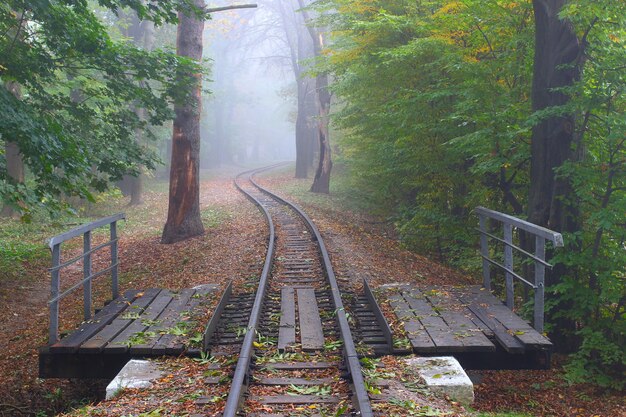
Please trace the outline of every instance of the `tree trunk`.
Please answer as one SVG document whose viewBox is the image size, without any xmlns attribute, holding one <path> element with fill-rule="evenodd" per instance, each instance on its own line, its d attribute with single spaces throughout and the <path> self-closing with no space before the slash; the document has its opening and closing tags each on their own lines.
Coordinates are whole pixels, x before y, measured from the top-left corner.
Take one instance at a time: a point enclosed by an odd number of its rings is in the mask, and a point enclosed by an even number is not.
<svg viewBox="0 0 626 417">
<path fill-rule="evenodd" d="M 309 147 L 308 134 L 308 123 L 306 109 L 307 82 L 301 78 L 297 80 L 297 108 L 296 129 L 295 133 L 296 137 L 296 161 L 295 178 L 307 178 L 309 165 L 308 160 Z"/>
<path fill-rule="evenodd" d="M 332 167 L 331 151 L 328 133 L 330 104 L 331 96 L 328 90 L 328 79 L 326 74 L 317 75 L 316 86 L 318 94 L 319 106 L 318 134 L 319 142 L 319 157 L 317 170 L 310 191 L 318 193 L 329 193 L 330 179 L 330 175 Z"/>
<path fill-rule="evenodd" d="M 190 100 L 183 105 L 178 104 L 174 107 L 176 115 L 173 128 L 168 217 L 163 231 L 161 243 L 172 243 L 184 240 L 191 237 L 203 234 L 204 230 L 200 214 L 199 199 L 199 170 L 200 140 L 199 119 L 201 112 L 201 74 L 185 74 L 181 75 L 195 77 L 195 83 Z M 188 16 L 180 12 L 177 36 L 177 55 L 191 58 L 199 62 L 202 57 L 202 35 L 204 27 L 204 21 L 191 14 Z M 205 3 L 201 0 L 194 0 L 195 7 L 203 8 Z"/>
<path fill-rule="evenodd" d="M 154 46 L 155 38 L 155 32 L 154 23 L 150 21 L 141 21 L 134 11 L 130 17 L 130 23 L 127 32 L 127 36 L 131 37 L 135 45 L 142 48 L 146 51 L 152 51 Z M 127 190 L 131 197 L 129 205 L 132 206 L 141 205 L 143 202 L 143 186 L 144 176 L 140 171 L 136 176 L 125 176 Z M 140 144 L 143 140 L 143 130 L 139 128 L 135 130 L 135 141 Z M 145 110 L 137 107 L 135 111 L 140 120 L 145 120 Z"/>
<path fill-rule="evenodd" d="M 575 132 L 575 116 L 569 115 L 548 117 L 533 127 L 531 150 L 531 172 L 528 208 L 529 221 L 560 232 L 573 232 L 579 229 L 578 210 L 571 183 L 567 177 L 555 176 L 555 170 L 562 166 L 565 162 L 574 158 L 572 148 Z M 561 106 L 567 104 L 571 98 L 566 94 L 553 89 L 572 86 L 580 79 L 580 62 L 581 50 L 580 43 L 569 21 L 560 19 L 557 15 L 567 0 L 533 0 L 535 19 L 535 52 L 532 91 L 532 105 L 535 112 L 554 106 Z M 571 343 L 571 333 L 574 329 L 574 323 L 564 319 L 553 319 L 554 314 L 572 307 L 561 303 L 553 308 L 547 319 L 556 327 L 551 337 L 560 349 Z M 547 286 L 557 284 L 565 271 L 563 265 L 557 265 L 546 278 Z"/>
<path fill-rule="evenodd" d="M 554 171 L 573 156 L 571 148 L 574 137 L 575 122 L 574 115 L 546 118 L 533 128 L 531 151 L 531 184 L 529 196 L 529 219 L 534 223 L 560 231 L 567 231 L 570 223 L 575 224 L 575 220 L 568 217 L 567 202 L 560 199 L 569 187 L 564 187 L 563 180 L 556 180 Z M 578 39 L 569 22 L 558 19 L 558 14 L 566 0 L 534 0 L 536 35 L 536 44 L 532 93 L 533 112 L 553 106 L 565 105 L 571 99 L 565 93 L 552 90 L 561 87 L 571 86 L 580 78 L 580 71 L 576 63 L 580 50 Z"/>
<path fill-rule="evenodd" d="M 306 126 L 306 160 L 307 166 L 313 169 L 316 156 L 318 155 L 318 131 L 316 122 L 318 115 L 317 96 L 314 94 L 308 94 L 305 104 Z"/>
<path fill-rule="evenodd" d="M 331 150 L 329 138 L 329 119 L 331 96 L 328 90 L 328 75 L 325 73 L 319 73 L 316 78 L 316 95 L 318 99 L 318 134 L 319 154 L 318 165 L 312 186 L 309 191 L 319 193 L 329 193 L 330 177 L 332 167 Z M 324 43 L 323 35 L 311 24 L 309 15 L 305 8 L 304 0 L 298 0 L 303 16 L 308 23 L 307 28 L 313 42 L 314 50 L 314 56 L 317 57 L 321 55 L 323 49 Z"/>
<path fill-rule="evenodd" d="M 18 146 L 15 142 L 7 141 L 5 143 L 5 153 L 7 172 L 8 176 L 16 183 L 20 184 L 24 182 L 24 163 Z M 5 204 L 0 214 L 3 217 L 10 217 L 16 214 L 15 210 L 10 204 Z"/>
<path fill-rule="evenodd" d="M 5 138 L 5 153 L 7 173 L 10 178 L 17 184 L 23 184 L 25 177 L 25 171 L 23 159 L 17 143 L 11 141 Z M 19 99 L 21 98 L 21 92 L 20 85 L 15 82 L 8 82 L 4 85 L 6 89 Z M 8 204 L 4 204 L 0 216 L 5 217 L 10 217 L 16 214 L 14 207 Z"/>
</svg>

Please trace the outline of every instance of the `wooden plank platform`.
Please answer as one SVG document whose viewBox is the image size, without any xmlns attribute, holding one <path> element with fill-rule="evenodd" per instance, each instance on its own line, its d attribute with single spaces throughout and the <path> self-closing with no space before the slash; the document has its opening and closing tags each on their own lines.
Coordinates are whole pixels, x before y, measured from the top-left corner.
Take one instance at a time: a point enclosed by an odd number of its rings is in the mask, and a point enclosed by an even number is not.
<svg viewBox="0 0 626 417">
<path fill-rule="evenodd" d="M 218 287 L 214 285 L 206 285 L 191 289 L 184 289 L 179 292 L 173 292 L 163 289 L 153 288 L 142 291 L 131 290 L 107 305 L 90 320 L 82 324 L 74 331 L 55 344 L 41 348 L 39 354 L 40 378 L 106 378 L 114 376 L 128 360 L 134 357 L 150 357 L 166 355 L 179 355 L 196 348 L 189 339 L 197 334 L 192 334 L 195 318 L 204 317 L 203 308 L 212 298 Z"/>
<path fill-rule="evenodd" d="M 495 356 L 530 354 L 530 357 L 542 357 L 545 352 L 548 356 L 553 344 L 545 337 L 536 331 L 526 322 L 509 309 L 497 298 L 488 291 L 477 286 L 436 288 L 419 288 L 402 286 L 388 296 L 389 302 L 396 315 L 403 324 L 414 352 L 424 354 L 458 354 L 466 359 L 471 357 L 472 353 L 483 354 L 481 362 L 490 354 L 499 353 Z"/>
</svg>

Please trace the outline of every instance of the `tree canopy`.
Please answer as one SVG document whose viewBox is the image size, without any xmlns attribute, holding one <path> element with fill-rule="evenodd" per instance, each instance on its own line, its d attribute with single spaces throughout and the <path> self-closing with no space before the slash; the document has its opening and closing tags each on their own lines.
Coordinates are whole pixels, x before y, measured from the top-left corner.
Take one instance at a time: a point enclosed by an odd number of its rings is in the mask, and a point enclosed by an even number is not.
<svg viewBox="0 0 626 417">
<path fill-rule="evenodd" d="M 559 252 L 554 260 L 560 265 L 549 289 L 549 312 L 553 325 L 565 318 L 574 325 L 566 330 L 570 347 L 578 350 L 569 368 L 571 380 L 592 379 L 601 384 L 621 386 L 626 362 L 623 343 L 626 332 L 626 217 L 626 125 L 624 121 L 624 63 L 626 59 L 626 3 L 607 1 L 594 2 L 538 0 L 531 2 L 468 0 L 416 2 L 364 0 L 328 0 L 317 2 L 334 34 L 320 65 L 335 76 L 332 88 L 341 104 L 334 114 L 334 124 L 342 130 L 340 157 L 352 174 L 355 186 L 394 220 L 407 247 L 435 254 L 442 260 L 470 270 L 477 267 L 470 259 L 477 260 L 472 209 L 479 204 L 523 217 L 530 213 L 529 196 L 536 187 L 558 187 L 538 200 L 549 216 L 530 219 L 563 232 L 568 248 Z M 559 151 L 562 158 L 545 168 L 550 181 L 539 184 L 531 174 L 533 164 L 547 164 L 531 146 L 543 144 L 549 152 Z M 557 127 L 570 138 L 561 146 L 549 137 L 553 132 L 538 126 Z M 549 51 L 547 56 L 535 55 L 535 36 L 542 31 L 552 33 L 552 45 L 539 35 L 537 50 Z M 572 74 L 567 81 L 538 82 L 538 76 L 549 78 L 560 72 Z M 561 97 L 539 105 L 537 93 Z M 532 70 L 541 58 L 546 59 L 537 73 Z M 555 35 L 570 30 L 574 39 Z M 563 216 L 575 217 L 568 227 Z M 556 211 L 568 209 L 557 221 Z"/>
<path fill-rule="evenodd" d="M 22 94 L 17 95 L 5 88 L 0 88 L 0 132 L 3 142 L 16 143 L 30 175 L 23 185 L 9 176 L 6 157 L 0 157 L 0 198 L 26 216 L 33 208 L 44 207 L 53 211 L 64 207 L 59 197 L 74 196 L 90 199 L 93 191 L 103 191 L 110 181 L 118 180 L 124 174 L 137 172 L 139 166 L 154 167 L 156 156 L 143 146 L 132 140 L 135 129 L 151 124 L 157 125 L 172 117 L 171 102 L 184 99 L 190 81 L 183 77 L 176 77 L 177 73 L 195 71 L 196 64 L 169 51 L 157 50 L 148 53 L 126 41 L 114 41 L 88 1 L 29 1 L 11 0 L 0 5 L 0 81 L 18 85 Z M 114 11 L 129 6 L 142 19 L 149 19 L 159 24 L 176 21 L 176 10 L 203 13 L 186 1 L 164 1 L 154 2 L 101 0 L 100 5 Z M 146 118 L 142 121 L 134 111 L 135 106 L 145 109 Z"/>
</svg>

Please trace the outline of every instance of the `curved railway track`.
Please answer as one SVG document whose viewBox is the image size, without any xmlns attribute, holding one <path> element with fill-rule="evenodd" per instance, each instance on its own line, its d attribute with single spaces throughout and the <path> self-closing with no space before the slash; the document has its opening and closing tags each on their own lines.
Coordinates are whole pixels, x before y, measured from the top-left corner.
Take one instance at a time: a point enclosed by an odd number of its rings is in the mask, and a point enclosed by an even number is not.
<svg viewBox="0 0 626 417">
<path fill-rule="evenodd" d="M 307 215 L 295 205 L 277 196 L 254 181 L 254 174 L 277 167 L 273 166 L 241 173 L 235 180 L 236 187 L 259 207 L 266 217 L 269 230 L 268 250 L 256 293 L 231 295 L 229 288 L 218 310 L 214 333 L 209 343 L 211 354 L 217 356 L 238 356 L 223 416 L 277 417 L 297 415 L 316 416 L 373 416 L 357 352 L 331 262 L 320 233 Z"/>
</svg>

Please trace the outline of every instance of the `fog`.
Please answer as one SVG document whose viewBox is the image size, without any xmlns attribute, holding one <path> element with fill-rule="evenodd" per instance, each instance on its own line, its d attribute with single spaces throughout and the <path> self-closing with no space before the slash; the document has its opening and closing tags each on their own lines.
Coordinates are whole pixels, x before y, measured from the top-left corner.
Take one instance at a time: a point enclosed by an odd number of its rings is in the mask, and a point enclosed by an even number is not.
<svg viewBox="0 0 626 417">
<path fill-rule="evenodd" d="M 295 159 L 295 126 L 297 102 L 296 79 L 291 65 L 289 45 L 285 28 L 275 10 L 276 4 L 273 0 L 257 1 L 258 8 L 227 11 L 213 14 L 213 19 L 207 22 L 204 35 L 204 58 L 210 61 L 211 73 L 203 87 L 212 93 L 203 95 L 203 108 L 201 120 L 201 168 L 210 168 L 227 164 L 245 165 L 249 163 Z M 232 4 L 221 1 L 208 7 Z"/>
</svg>

